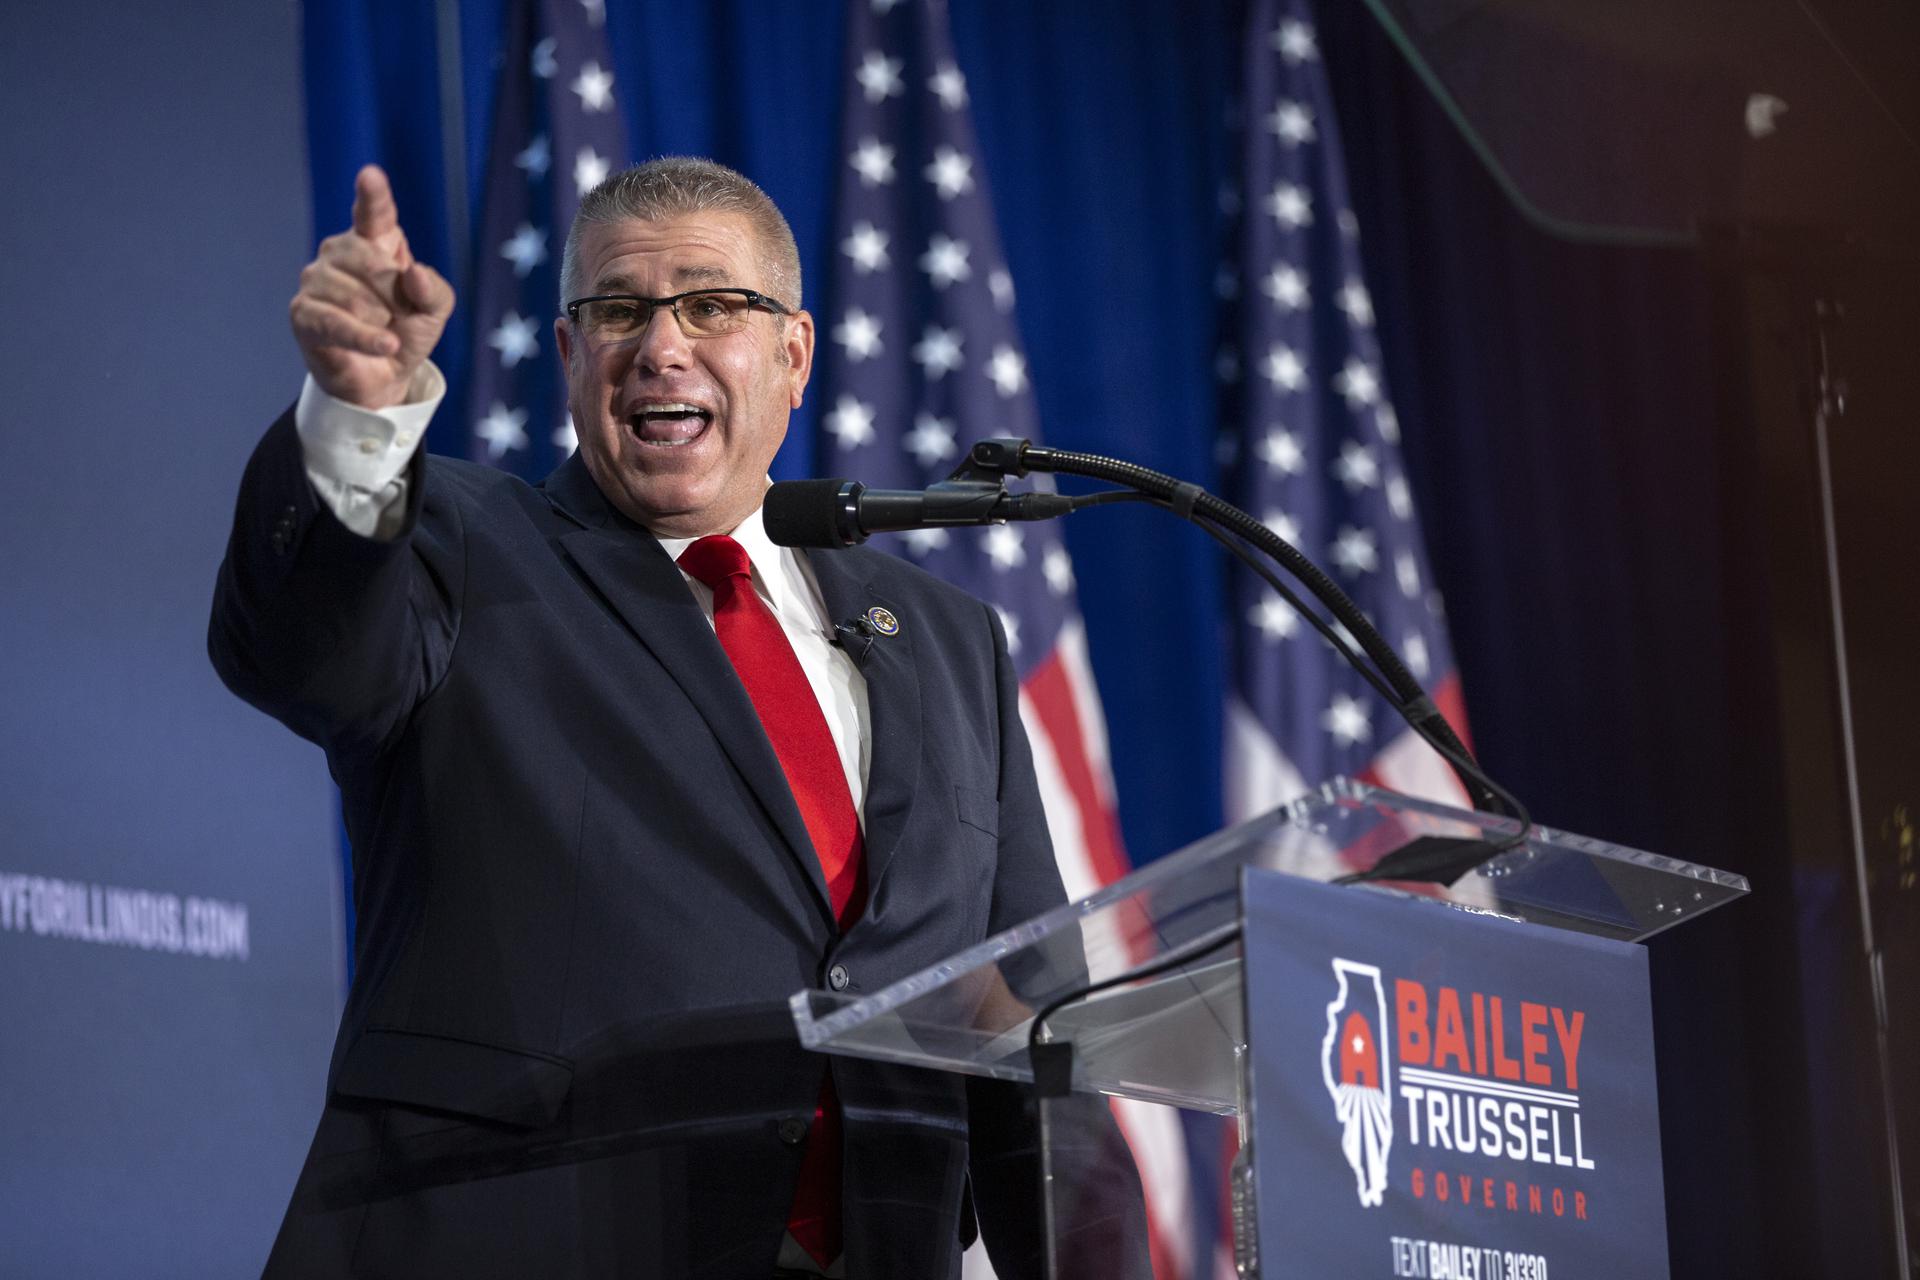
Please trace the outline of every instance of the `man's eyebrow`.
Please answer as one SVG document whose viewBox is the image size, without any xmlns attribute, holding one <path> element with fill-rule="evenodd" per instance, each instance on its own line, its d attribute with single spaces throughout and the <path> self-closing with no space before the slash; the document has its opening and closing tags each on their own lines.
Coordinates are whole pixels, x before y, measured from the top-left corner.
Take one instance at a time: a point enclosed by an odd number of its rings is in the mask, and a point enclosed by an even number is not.
<svg viewBox="0 0 1920 1280">
<path fill-rule="evenodd" d="M 687 266 L 676 269 L 673 275 L 676 284 L 698 287 L 736 284 L 733 274 L 724 267 L 704 264 Z M 618 272 L 596 279 L 594 290 L 596 294 L 619 294 L 638 295 L 638 289 L 633 278 L 624 273 Z"/>
</svg>

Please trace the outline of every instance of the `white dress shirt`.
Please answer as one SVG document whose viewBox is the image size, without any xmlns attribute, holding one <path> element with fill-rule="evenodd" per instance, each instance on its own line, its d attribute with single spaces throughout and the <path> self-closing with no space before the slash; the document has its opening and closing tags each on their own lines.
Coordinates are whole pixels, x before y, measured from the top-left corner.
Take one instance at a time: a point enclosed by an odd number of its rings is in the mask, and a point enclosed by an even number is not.
<svg viewBox="0 0 1920 1280">
<path fill-rule="evenodd" d="M 307 473 L 318 495 L 349 530 L 384 542 L 397 536 L 404 518 L 408 483 L 407 466 L 445 392 L 445 378 L 431 362 L 425 362 L 415 376 L 406 403 L 381 410 L 366 410 L 331 397 L 308 376 L 296 407 L 295 420 Z M 871 740 L 868 698 L 864 677 L 848 653 L 833 643 L 833 628 L 810 566 L 797 550 L 773 545 L 765 532 L 759 507 L 730 532 L 750 556 L 754 589 L 780 623 L 816 696 L 836 745 L 862 832 Z M 683 572 L 682 577 L 712 625 L 712 590 Z M 655 537 L 674 560 L 695 539 Z"/>
</svg>

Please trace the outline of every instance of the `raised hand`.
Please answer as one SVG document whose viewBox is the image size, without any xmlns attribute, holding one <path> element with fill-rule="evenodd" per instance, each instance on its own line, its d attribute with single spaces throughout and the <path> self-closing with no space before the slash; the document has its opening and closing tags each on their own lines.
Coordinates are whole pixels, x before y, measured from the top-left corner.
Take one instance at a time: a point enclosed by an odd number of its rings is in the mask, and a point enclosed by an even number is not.
<svg viewBox="0 0 1920 1280">
<path fill-rule="evenodd" d="M 291 325 L 306 364 L 319 387 L 338 399 L 372 410 L 403 402 L 413 375 L 438 341 L 454 305 L 454 290 L 438 272 L 412 258 L 387 177 L 379 167 L 368 165 L 356 177 L 351 229 L 322 240 L 316 258 L 302 270 L 300 288 L 290 304 Z"/>
</svg>

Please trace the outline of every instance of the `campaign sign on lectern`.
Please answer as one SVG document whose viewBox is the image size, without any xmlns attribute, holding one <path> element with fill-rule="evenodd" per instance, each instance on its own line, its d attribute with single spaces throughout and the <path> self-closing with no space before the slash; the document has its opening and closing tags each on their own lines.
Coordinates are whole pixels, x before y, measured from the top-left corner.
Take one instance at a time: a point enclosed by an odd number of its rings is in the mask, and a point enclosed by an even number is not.
<svg viewBox="0 0 1920 1280">
<path fill-rule="evenodd" d="M 1516 1280 L 1667 1276 L 1667 1252 L 1646 951 L 1637 945 L 1524 923 L 1417 897 L 1328 886 L 1250 867 L 1244 869 L 1245 977 L 1258 1241 L 1262 1276 Z"/>
</svg>

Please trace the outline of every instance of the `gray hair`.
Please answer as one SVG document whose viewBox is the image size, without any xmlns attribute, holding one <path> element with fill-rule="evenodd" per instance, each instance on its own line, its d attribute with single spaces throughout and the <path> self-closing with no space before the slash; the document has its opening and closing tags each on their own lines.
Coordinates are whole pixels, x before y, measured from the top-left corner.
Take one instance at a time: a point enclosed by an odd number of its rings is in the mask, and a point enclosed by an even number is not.
<svg viewBox="0 0 1920 1280">
<path fill-rule="evenodd" d="M 652 221 L 703 213 L 732 213 L 744 216 L 752 230 L 766 292 L 791 308 L 800 309 L 802 280 L 798 247 L 789 224 L 770 198 L 757 184 L 734 170 L 705 158 L 665 155 L 608 176 L 584 196 L 567 235 L 561 263 L 561 304 L 580 294 L 579 241 L 588 224 L 612 224 L 631 220 Z"/>
</svg>

